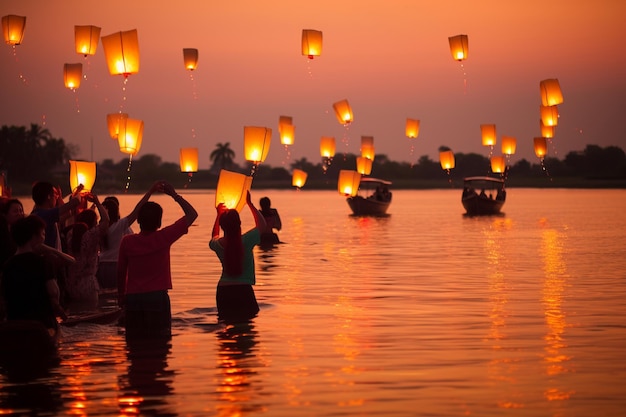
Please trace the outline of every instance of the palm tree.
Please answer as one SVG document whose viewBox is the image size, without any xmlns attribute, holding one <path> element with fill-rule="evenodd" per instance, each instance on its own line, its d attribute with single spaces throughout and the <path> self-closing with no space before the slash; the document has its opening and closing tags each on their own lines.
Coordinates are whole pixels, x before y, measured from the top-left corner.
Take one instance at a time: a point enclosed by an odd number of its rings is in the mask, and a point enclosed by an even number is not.
<svg viewBox="0 0 626 417">
<path fill-rule="evenodd" d="M 211 171 L 215 172 L 222 169 L 230 168 L 234 163 L 235 153 L 230 147 L 230 142 L 223 143 L 225 144 L 219 143 L 216 144 L 216 149 L 210 153 L 210 159 L 212 162 Z"/>
</svg>

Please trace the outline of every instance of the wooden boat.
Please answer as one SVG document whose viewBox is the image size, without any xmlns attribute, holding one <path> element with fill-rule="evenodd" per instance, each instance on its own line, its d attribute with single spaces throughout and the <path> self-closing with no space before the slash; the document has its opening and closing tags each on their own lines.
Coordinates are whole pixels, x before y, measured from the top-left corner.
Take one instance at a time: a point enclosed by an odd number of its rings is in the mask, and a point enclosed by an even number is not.
<svg viewBox="0 0 626 417">
<path fill-rule="evenodd" d="M 473 216 L 478 215 L 490 215 L 499 214 L 505 202 L 506 198 L 505 182 L 503 179 L 485 176 L 465 177 L 462 198 L 462 203 L 466 211 L 467 215 Z"/>
<path fill-rule="evenodd" d="M 380 179 L 368 177 L 362 177 L 360 181 L 358 194 L 352 197 L 348 197 L 347 201 L 354 215 L 361 216 L 385 216 L 392 199 L 392 193 L 388 190 L 392 182 Z M 361 193 L 366 194 L 364 198 Z"/>
</svg>

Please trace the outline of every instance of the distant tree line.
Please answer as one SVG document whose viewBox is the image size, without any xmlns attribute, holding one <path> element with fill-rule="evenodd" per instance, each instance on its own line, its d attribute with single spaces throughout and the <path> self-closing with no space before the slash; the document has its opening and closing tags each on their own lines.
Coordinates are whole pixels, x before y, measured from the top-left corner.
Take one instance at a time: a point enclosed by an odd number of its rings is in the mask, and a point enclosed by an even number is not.
<svg viewBox="0 0 626 417">
<path fill-rule="evenodd" d="M 333 188 L 340 169 L 355 169 L 357 155 L 337 153 L 333 159 L 313 161 L 302 158 L 287 162 L 288 166 L 274 167 L 264 164 L 254 167 L 247 161 L 242 166 L 235 162 L 236 154 L 227 142 L 217 144 L 208 161 L 208 167 L 190 175 L 181 172 L 178 163 L 165 162 L 157 155 L 149 154 L 133 158 L 123 158 L 116 162 L 108 158 L 97 164 L 97 189 L 110 191 L 123 190 L 127 182 L 131 184 L 130 190 L 143 190 L 157 178 L 166 179 L 178 186 L 187 185 L 197 188 L 214 187 L 221 168 L 250 175 L 254 170 L 255 184 L 264 183 L 269 187 L 284 188 L 291 187 L 291 170 L 298 168 L 308 173 L 307 188 Z M 0 169 L 17 192 L 20 187 L 28 191 L 33 181 L 44 179 L 54 181 L 65 188 L 68 183 L 69 167 L 68 161 L 77 154 L 78 149 L 61 138 L 54 138 L 47 129 L 32 123 L 29 128 L 14 126 L 3 126 L 0 130 Z M 551 157 L 532 163 L 524 159 L 511 163 L 507 178 L 513 182 L 520 179 L 573 177 L 588 180 L 626 180 L 626 153 L 620 148 L 615 146 L 603 147 L 588 144 L 584 150 L 570 152 L 562 159 Z M 442 170 L 439 161 L 430 159 L 427 155 L 420 156 L 414 163 L 392 161 L 384 154 L 376 155 L 372 168 L 371 176 L 387 179 L 402 184 L 407 188 L 439 187 L 446 186 L 449 178 L 458 181 L 467 176 L 491 174 L 489 157 L 474 153 L 455 153 L 455 168 L 448 173 Z M 441 145 L 440 150 L 449 149 Z M 621 187 L 626 181 L 620 181 Z"/>
</svg>

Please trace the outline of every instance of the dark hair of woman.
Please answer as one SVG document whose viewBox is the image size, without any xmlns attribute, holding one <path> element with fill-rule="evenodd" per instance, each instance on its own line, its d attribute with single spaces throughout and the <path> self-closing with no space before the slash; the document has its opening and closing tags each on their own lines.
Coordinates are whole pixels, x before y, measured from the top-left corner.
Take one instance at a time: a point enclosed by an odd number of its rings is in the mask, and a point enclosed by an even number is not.
<svg viewBox="0 0 626 417">
<path fill-rule="evenodd" d="M 243 257 L 244 253 L 241 232 L 241 222 L 239 214 L 236 209 L 230 209 L 221 215 L 219 221 L 220 225 L 224 231 L 224 270 L 228 276 L 239 276 L 243 271 Z"/>
</svg>

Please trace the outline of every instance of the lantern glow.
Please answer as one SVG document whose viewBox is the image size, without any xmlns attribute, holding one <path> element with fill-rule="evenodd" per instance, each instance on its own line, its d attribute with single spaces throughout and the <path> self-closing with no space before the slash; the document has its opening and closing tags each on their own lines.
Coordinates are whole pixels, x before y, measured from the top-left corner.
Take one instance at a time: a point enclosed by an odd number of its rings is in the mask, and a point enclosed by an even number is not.
<svg viewBox="0 0 626 417">
<path fill-rule="evenodd" d="M 305 171 L 298 169 L 294 169 L 292 175 L 292 185 L 298 188 L 301 188 L 306 182 L 308 175 Z"/>
<path fill-rule="evenodd" d="M 492 172 L 497 173 L 503 173 L 506 167 L 506 162 L 504 157 L 502 156 L 492 156 L 490 161 L 491 163 L 491 168 Z"/>
<path fill-rule="evenodd" d="M 302 29 L 302 55 L 306 55 L 309 59 L 313 59 L 316 56 L 320 56 L 322 51 L 322 43 L 323 37 L 321 31 L 310 29 Z"/>
<path fill-rule="evenodd" d="M 553 138 L 554 134 L 555 126 L 548 126 L 544 124 L 542 120 L 540 120 L 540 126 L 541 136 L 547 138 Z"/>
<path fill-rule="evenodd" d="M 198 58 L 198 49 L 192 48 L 183 48 L 183 55 L 184 65 L 186 69 L 192 71 L 197 68 Z"/>
<path fill-rule="evenodd" d="M 544 125 L 552 127 L 557 126 L 558 122 L 558 110 L 557 106 L 547 106 L 541 105 L 540 110 L 541 120 Z"/>
<path fill-rule="evenodd" d="M 118 141 L 120 152 L 131 155 L 135 155 L 139 152 L 142 142 L 144 122 L 141 120 L 126 118 L 124 123 L 120 123 L 119 128 Z"/>
<path fill-rule="evenodd" d="M 245 159 L 256 164 L 262 162 L 266 159 L 270 146 L 272 131 L 269 127 L 244 126 L 244 151 Z"/>
<path fill-rule="evenodd" d="M 25 16 L 10 15 L 2 16 L 2 25 L 5 42 L 10 45 L 20 45 L 23 39 L 25 26 L 26 18 Z"/>
<path fill-rule="evenodd" d="M 439 155 L 440 162 L 442 169 L 446 170 L 453 169 L 455 166 L 455 160 L 454 153 L 450 150 L 446 151 L 441 151 Z"/>
<path fill-rule="evenodd" d="M 180 148 L 180 168 L 181 172 L 189 173 L 198 171 L 198 148 Z"/>
<path fill-rule="evenodd" d="M 107 125 L 111 139 L 117 140 L 119 135 L 120 127 L 123 124 L 125 124 L 128 118 L 128 114 L 124 113 L 113 113 L 111 114 L 107 114 Z"/>
<path fill-rule="evenodd" d="M 96 162 L 80 161 L 70 160 L 70 177 L 69 175 L 70 183 L 70 188 L 73 192 L 79 185 L 83 184 L 83 192 L 90 192 L 92 189 L 95 182 L 96 174 Z"/>
<path fill-rule="evenodd" d="M 361 177 L 361 174 L 356 171 L 348 170 L 340 170 L 339 174 L 338 183 L 338 189 L 339 193 L 345 196 L 356 196 L 358 192 L 358 189 Z"/>
<path fill-rule="evenodd" d="M 284 145 L 293 145 L 294 141 L 295 133 L 295 126 L 290 124 L 283 126 L 280 132 L 280 136 L 281 144 Z"/>
<path fill-rule="evenodd" d="M 326 158 L 330 158 L 334 157 L 336 150 L 336 145 L 334 137 L 330 137 L 322 136 L 320 142 L 320 152 L 321 156 Z"/>
<path fill-rule="evenodd" d="M 484 146 L 494 146 L 496 143 L 496 128 L 495 124 L 481 124 L 480 127 L 481 128 L 482 144 Z"/>
<path fill-rule="evenodd" d="M 542 159 L 546 156 L 547 152 L 547 142 L 546 138 L 542 137 L 535 137 L 534 140 L 534 149 L 536 156 Z"/>
<path fill-rule="evenodd" d="M 547 106 L 552 106 L 564 103 L 563 102 L 563 97 L 562 93 L 558 79 L 545 79 L 540 82 L 540 90 L 542 105 Z"/>
<path fill-rule="evenodd" d="M 449 39 L 450 50 L 454 60 L 461 61 L 467 59 L 468 53 L 468 35 L 460 35 L 455 36 L 447 38 Z"/>
<path fill-rule="evenodd" d="M 342 125 L 346 125 L 351 123 L 354 118 L 352 110 L 347 100 L 344 99 L 333 104 L 333 107 L 335 111 L 336 116 L 338 120 Z"/>
<path fill-rule="evenodd" d="M 222 169 L 219 175 L 215 196 L 215 207 L 222 203 L 229 209 L 235 209 L 240 212 L 246 203 L 246 196 L 251 187 L 252 181 L 252 177 L 239 173 L 229 171 Z"/>
<path fill-rule="evenodd" d="M 79 88 L 82 78 L 82 63 L 67 64 L 67 62 L 64 66 L 64 83 L 65 87 L 73 90 Z"/>
<path fill-rule="evenodd" d="M 139 71 L 139 46 L 137 29 L 127 31 L 119 32 L 102 37 L 102 42 L 109 71 L 111 75 L 122 75 L 126 77 Z"/>
<path fill-rule="evenodd" d="M 75 33 L 75 48 L 77 53 L 82 54 L 86 57 L 86 56 L 95 54 L 99 42 L 101 29 L 100 27 L 90 25 L 84 26 L 75 25 L 74 29 Z"/>
<path fill-rule="evenodd" d="M 362 156 L 356 158 L 357 172 L 358 172 L 363 175 L 368 175 L 371 173 L 373 160 Z"/>
<path fill-rule="evenodd" d="M 516 149 L 516 139 L 515 137 L 507 136 L 502 136 L 502 153 L 508 155 L 512 155 L 515 153 Z"/>
<path fill-rule="evenodd" d="M 408 138 L 417 138 L 419 133 L 420 121 L 415 119 L 407 118 L 406 121 L 405 133 Z"/>
</svg>

